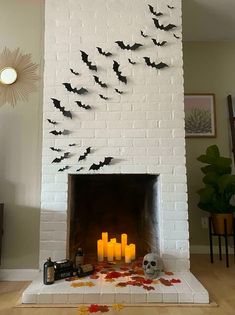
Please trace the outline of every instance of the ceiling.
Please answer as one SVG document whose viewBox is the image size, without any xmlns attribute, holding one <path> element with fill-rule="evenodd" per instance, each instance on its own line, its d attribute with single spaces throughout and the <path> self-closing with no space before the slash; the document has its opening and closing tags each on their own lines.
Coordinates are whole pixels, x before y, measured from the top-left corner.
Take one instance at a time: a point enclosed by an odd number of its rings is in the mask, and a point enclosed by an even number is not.
<svg viewBox="0 0 235 315">
<path fill-rule="evenodd" d="M 183 41 L 235 41 L 235 0 L 182 0 L 183 4 Z"/>
</svg>

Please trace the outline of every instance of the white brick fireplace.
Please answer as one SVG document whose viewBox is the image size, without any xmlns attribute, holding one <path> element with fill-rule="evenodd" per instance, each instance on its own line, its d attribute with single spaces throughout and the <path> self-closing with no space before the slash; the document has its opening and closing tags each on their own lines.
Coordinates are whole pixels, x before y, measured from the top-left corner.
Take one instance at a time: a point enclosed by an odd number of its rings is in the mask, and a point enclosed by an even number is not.
<svg viewBox="0 0 235 315">
<path fill-rule="evenodd" d="M 42 181 L 40 235 L 40 267 L 49 255 L 55 260 L 66 258 L 68 174 L 147 174 L 158 175 L 158 220 L 159 250 L 166 269 L 170 270 L 187 271 L 189 267 L 189 241 L 185 155 L 183 91 L 181 0 L 109 0 L 45 0 L 45 58 L 44 81 L 43 124 Z M 122 75 L 127 77 L 127 84 L 120 83 L 113 69 L 113 59 L 119 63 Z M 111 164 L 103 167 L 97 171 L 89 170 L 90 166 L 109 157 L 113 157 Z M 82 87 L 88 90 L 88 94 L 80 95 L 67 91 L 63 83 L 69 83 L 78 89 Z M 122 41 L 126 44 L 141 43 L 143 46 L 136 50 L 123 50 L 114 42 Z M 82 60 L 80 50 L 88 53 L 88 60 L 97 66 L 97 72 L 90 70 Z M 159 19 L 161 25 L 174 24 L 178 27 L 168 31 L 157 29 L 153 22 L 153 18 Z M 71 111 L 72 119 L 63 115 L 62 111 L 54 107 L 51 98 L 59 100 L 66 111 Z M 143 57 L 148 57 L 157 64 L 162 62 L 169 66 L 159 70 L 146 64 Z M 54 159 L 63 156 L 67 151 L 70 156 L 59 163 L 51 163 Z M 79 156 L 83 154 L 89 146 L 92 152 L 83 160 L 78 162 Z M 163 16 L 157 17 L 149 11 L 148 4 L 152 5 L 156 12 L 162 12 Z M 108 58 L 100 54 L 95 47 L 101 47 L 103 51 L 113 53 Z M 94 81 L 95 74 L 103 83 L 107 83 L 108 88 L 103 88 Z M 75 100 L 92 107 L 88 110 L 77 106 Z M 159 42 L 168 41 L 164 46 L 155 46 L 152 37 Z M 66 129 L 65 135 L 53 135 L 52 130 L 62 131 Z M 100 98 L 99 93 L 108 98 L 108 101 Z M 59 152 L 53 151 L 50 147 L 63 150 Z M 49 123 L 47 119 L 55 121 L 55 125 Z M 67 166 L 69 168 L 59 172 L 58 170 Z M 143 38 L 140 31 L 149 36 Z M 80 75 L 72 74 L 71 68 Z M 136 63 L 132 65 L 127 58 Z M 124 92 L 119 94 L 114 89 Z"/>
</svg>

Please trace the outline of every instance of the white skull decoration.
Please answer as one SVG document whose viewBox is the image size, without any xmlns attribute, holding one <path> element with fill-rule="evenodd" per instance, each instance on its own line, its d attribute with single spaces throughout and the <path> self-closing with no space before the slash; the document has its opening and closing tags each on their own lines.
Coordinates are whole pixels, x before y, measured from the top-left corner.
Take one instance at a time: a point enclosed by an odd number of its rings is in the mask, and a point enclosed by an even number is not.
<svg viewBox="0 0 235 315">
<path fill-rule="evenodd" d="M 154 279 L 158 277 L 160 270 L 160 268 L 158 260 L 158 255 L 155 253 L 148 253 L 148 254 L 144 256 L 143 261 L 142 267 L 144 271 L 145 275 L 146 278 L 150 279 Z"/>
</svg>

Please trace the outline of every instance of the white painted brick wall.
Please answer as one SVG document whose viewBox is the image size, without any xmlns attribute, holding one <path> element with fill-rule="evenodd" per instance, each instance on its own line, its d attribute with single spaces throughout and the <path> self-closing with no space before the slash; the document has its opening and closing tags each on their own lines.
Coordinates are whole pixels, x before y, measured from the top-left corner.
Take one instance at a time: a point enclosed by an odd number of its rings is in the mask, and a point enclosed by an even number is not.
<svg viewBox="0 0 235 315">
<path fill-rule="evenodd" d="M 184 270 L 189 268 L 189 258 L 187 196 L 185 160 L 182 42 L 173 37 L 173 31 L 166 32 L 156 29 L 152 21 L 153 15 L 149 12 L 148 3 L 165 14 L 159 18 L 161 24 L 173 23 L 177 25 L 176 34 L 182 38 L 181 25 L 181 0 L 102 0 L 46 0 L 45 15 L 45 60 L 44 83 L 44 112 L 42 167 L 40 265 L 49 254 L 54 260 L 66 257 L 67 207 L 67 173 L 74 174 L 79 167 L 84 167 L 81 173 L 93 173 L 87 170 L 92 163 L 96 163 L 108 156 L 114 156 L 114 163 L 101 169 L 98 173 L 140 173 L 159 174 L 158 187 L 158 199 L 159 217 L 158 223 L 161 255 L 168 270 Z M 94 83 L 93 74 L 81 60 L 80 49 L 88 53 L 90 61 L 98 66 L 98 75 L 102 81 L 109 84 L 109 89 L 103 89 Z M 71 152 L 71 157 L 58 165 L 51 164 L 52 160 L 62 154 L 50 150 L 50 146 L 61 148 L 65 152 Z M 121 39 L 126 43 L 141 43 L 145 46 L 136 51 L 121 50 L 114 42 Z M 88 95 L 81 96 L 70 93 L 62 86 L 63 82 L 70 82 L 74 88 L 86 87 L 89 91 Z M 128 85 L 119 82 L 112 68 L 113 58 L 120 63 L 120 70 L 128 79 Z M 148 56 L 157 63 L 162 61 L 168 64 L 169 68 L 157 70 L 146 66 L 143 57 Z M 73 119 L 64 117 L 60 111 L 53 106 L 51 98 L 55 98 L 61 101 L 61 105 L 73 112 Z M 60 130 L 66 129 L 71 132 L 65 136 L 55 136 L 48 133 L 55 128 L 46 121 L 49 118 L 58 122 L 55 129 Z M 89 155 L 87 159 L 78 164 L 78 158 L 88 146 L 92 147 L 93 154 Z M 76 99 L 92 106 L 92 110 L 87 111 L 78 107 L 75 103 Z M 106 58 L 98 53 L 97 46 L 114 54 L 112 58 Z M 160 41 L 167 40 L 168 44 L 163 47 L 155 47 L 150 38 L 155 38 Z M 63 173 L 58 173 L 58 169 L 68 164 L 71 168 Z M 79 72 L 80 76 L 75 76 L 69 71 L 70 67 Z M 100 100 L 99 93 L 109 97 L 108 101 Z M 141 38 L 140 29 L 151 37 Z M 122 95 L 115 93 L 114 88 L 125 91 Z M 137 62 L 133 67 L 128 61 L 128 57 Z M 167 4 L 174 6 L 173 10 L 167 9 Z M 75 147 L 69 147 L 68 143 L 76 143 Z"/>
</svg>

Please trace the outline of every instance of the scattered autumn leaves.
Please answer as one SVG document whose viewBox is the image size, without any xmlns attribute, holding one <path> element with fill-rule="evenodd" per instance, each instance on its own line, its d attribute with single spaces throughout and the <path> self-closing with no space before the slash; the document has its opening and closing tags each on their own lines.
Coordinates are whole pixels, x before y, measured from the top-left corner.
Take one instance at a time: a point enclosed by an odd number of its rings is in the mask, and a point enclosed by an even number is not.
<svg viewBox="0 0 235 315">
<path fill-rule="evenodd" d="M 86 315 L 90 313 L 95 313 L 99 312 L 104 313 L 111 311 L 109 310 L 119 311 L 123 309 L 125 307 L 121 304 L 113 304 L 112 306 L 104 305 L 92 304 L 88 306 L 82 306 L 78 307 L 78 315 Z"/>
</svg>

